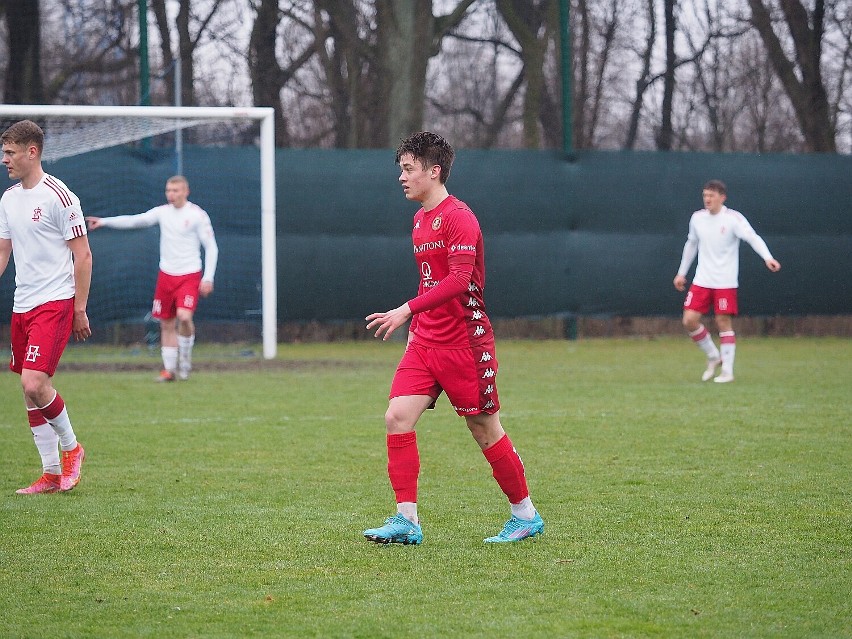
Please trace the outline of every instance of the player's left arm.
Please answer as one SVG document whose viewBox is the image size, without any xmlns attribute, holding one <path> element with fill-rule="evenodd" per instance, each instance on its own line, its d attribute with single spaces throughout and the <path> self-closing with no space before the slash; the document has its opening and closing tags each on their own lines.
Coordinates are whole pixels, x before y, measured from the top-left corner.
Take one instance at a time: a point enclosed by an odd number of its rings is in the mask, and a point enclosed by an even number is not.
<svg viewBox="0 0 852 639">
<path fill-rule="evenodd" d="M 198 228 L 199 239 L 204 249 L 204 272 L 199 289 L 200 296 L 205 297 L 211 294 L 214 288 L 214 279 L 217 266 L 219 253 L 214 231 L 208 215 L 204 212 L 202 222 Z"/>
<path fill-rule="evenodd" d="M 76 341 L 84 341 L 91 335 L 91 331 L 87 314 L 87 306 L 91 283 L 92 265 L 93 261 L 87 235 L 83 235 L 67 240 L 67 244 L 72 253 L 73 258 L 75 286 L 74 309 L 72 332 Z"/>
<path fill-rule="evenodd" d="M 747 242 L 759 256 L 763 259 L 766 266 L 770 271 L 775 272 L 779 271 L 781 267 L 780 263 L 774 258 L 764 240 L 759 236 L 751 225 L 744 217 L 740 217 L 738 227 L 736 231 L 738 236 Z"/>
</svg>

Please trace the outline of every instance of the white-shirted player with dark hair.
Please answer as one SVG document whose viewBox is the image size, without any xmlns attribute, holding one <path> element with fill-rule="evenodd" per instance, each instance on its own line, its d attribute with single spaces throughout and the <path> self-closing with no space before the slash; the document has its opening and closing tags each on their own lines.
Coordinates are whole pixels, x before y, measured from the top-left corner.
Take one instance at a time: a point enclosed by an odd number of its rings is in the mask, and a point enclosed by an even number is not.
<svg viewBox="0 0 852 639">
<path fill-rule="evenodd" d="M 182 176 L 173 176 L 167 180 L 165 194 L 168 203 L 139 214 L 108 217 L 86 217 L 90 230 L 105 227 L 117 229 L 137 229 L 160 225 L 160 254 L 159 271 L 151 314 L 160 322 L 163 369 L 158 381 L 174 381 L 175 377 L 184 380 L 188 378 L 192 365 L 192 352 L 195 339 L 195 328 L 193 317 L 200 297 L 205 297 L 212 293 L 218 257 L 218 247 L 208 214 L 200 206 L 188 201 L 189 189 L 188 181 Z M 202 274 L 201 246 L 204 250 L 204 269 Z"/>
<path fill-rule="evenodd" d="M 10 328 L 12 353 L 9 368 L 20 375 L 32 435 L 42 460 L 43 474 L 30 486 L 17 490 L 17 494 L 37 494 L 71 490 L 79 483 L 85 452 L 77 439 L 63 399 L 53 387 L 52 380 L 65 347 L 72 333 L 77 340 L 86 340 L 92 334 L 86 312 L 91 279 L 92 258 L 79 199 L 62 181 L 44 172 L 41 162 L 45 134 L 35 122 L 24 120 L 12 125 L 1 135 L 3 162 L 11 179 L 20 181 L 5 191 L 0 200 L 0 276 L 4 273 L 13 254 L 16 284 Z"/>
<path fill-rule="evenodd" d="M 692 214 L 679 268 L 673 282 L 676 289 L 682 291 L 686 289 L 686 275 L 697 254 L 698 262 L 694 278 L 685 299 L 682 323 L 692 339 L 708 358 L 702 381 L 713 380 L 718 383 L 732 382 L 734 378 L 734 366 L 736 342 L 732 319 L 738 312 L 738 281 L 740 240 L 746 241 L 763 260 L 770 271 L 777 272 L 782 266 L 773 257 L 766 244 L 741 213 L 725 206 L 727 194 L 725 183 L 712 179 L 704 185 L 702 193 L 704 208 Z M 713 308 L 721 345 L 717 348 L 709 332 L 701 322 L 702 316 Z M 720 365 L 721 373 L 714 377 Z"/>
</svg>

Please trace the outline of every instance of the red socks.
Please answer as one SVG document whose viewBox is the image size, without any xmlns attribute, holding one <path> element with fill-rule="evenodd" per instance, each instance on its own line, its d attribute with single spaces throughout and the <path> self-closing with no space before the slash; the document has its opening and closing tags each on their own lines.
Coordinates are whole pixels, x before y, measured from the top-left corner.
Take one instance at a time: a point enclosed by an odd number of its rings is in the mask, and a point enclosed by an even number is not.
<svg viewBox="0 0 852 639">
<path fill-rule="evenodd" d="M 417 487 L 420 468 L 420 461 L 416 438 L 416 432 L 412 431 L 407 433 L 387 435 L 388 463 L 388 474 L 391 485 L 395 493 L 397 503 L 406 502 L 417 503 Z"/>
<path fill-rule="evenodd" d="M 511 504 L 517 504 L 530 495 L 525 477 L 523 464 L 508 435 L 504 435 L 499 441 L 482 452 L 492 467 L 493 471 L 493 476 Z"/>
</svg>

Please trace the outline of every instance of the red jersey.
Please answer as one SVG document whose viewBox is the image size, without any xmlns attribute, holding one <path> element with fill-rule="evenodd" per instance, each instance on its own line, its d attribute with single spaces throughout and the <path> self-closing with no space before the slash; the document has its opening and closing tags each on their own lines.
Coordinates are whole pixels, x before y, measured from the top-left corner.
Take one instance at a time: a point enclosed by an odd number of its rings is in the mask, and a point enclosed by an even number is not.
<svg viewBox="0 0 852 639">
<path fill-rule="evenodd" d="M 483 294 L 485 282 L 484 243 L 478 220 L 467 205 L 453 196 L 449 196 L 428 213 L 421 208 L 414 216 L 412 237 L 414 254 L 420 275 L 418 296 L 408 302 L 414 317 L 410 329 L 417 343 L 428 347 L 449 349 L 466 348 L 478 345 L 493 338 L 492 326 L 486 312 Z M 451 267 L 455 263 L 457 267 L 461 262 L 468 272 L 472 263 L 472 273 L 461 278 Z M 443 294 L 438 296 L 428 294 L 440 284 Z"/>
</svg>

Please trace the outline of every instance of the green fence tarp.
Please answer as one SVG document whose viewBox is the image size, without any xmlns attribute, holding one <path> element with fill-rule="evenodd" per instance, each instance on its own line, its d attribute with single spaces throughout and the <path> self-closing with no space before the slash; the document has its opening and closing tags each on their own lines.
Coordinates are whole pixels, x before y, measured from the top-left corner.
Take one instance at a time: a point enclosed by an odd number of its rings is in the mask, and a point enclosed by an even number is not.
<svg viewBox="0 0 852 639">
<path fill-rule="evenodd" d="M 778 274 L 771 274 L 748 245 L 742 244 L 740 279 L 742 315 L 846 314 L 852 312 L 852 286 L 847 258 L 852 254 L 852 157 L 833 155 L 767 155 L 635 152 L 579 152 L 571 163 L 551 152 L 459 150 L 447 188 L 469 204 L 477 215 L 485 236 L 487 272 L 486 303 L 493 318 L 555 314 L 679 315 L 683 296 L 672 288 L 691 213 L 701 207 L 701 186 L 711 177 L 728 183 L 728 205 L 743 212 L 784 267 Z M 277 150 L 276 155 L 278 314 L 281 321 L 362 319 L 368 312 L 395 307 L 414 294 L 417 282 L 410 242 L 411 219 L 417 207 L 403 197 L 392 150 Z M 259 320 L 261 276 L 258 149 L 187 147 L 184 162 L 193 201 L 209 211 L 221 250 L 214 295 L 201 302 L 199 320 Z M 176 165 L 171 153 L 119 147 L 64 160 L 45 166 L 79 195 L 86 215 L 115 215 L 141 212 L 164 202 L 164 183 Z M 158 232 L 104 230 L 90 235 L 95 262 L 89 314 L 94 323 L 139 319 L 149 310 L 158 260 Z M 12 266 L 0 281 L 0 303 L 11 308 Z"/>
</svg>

